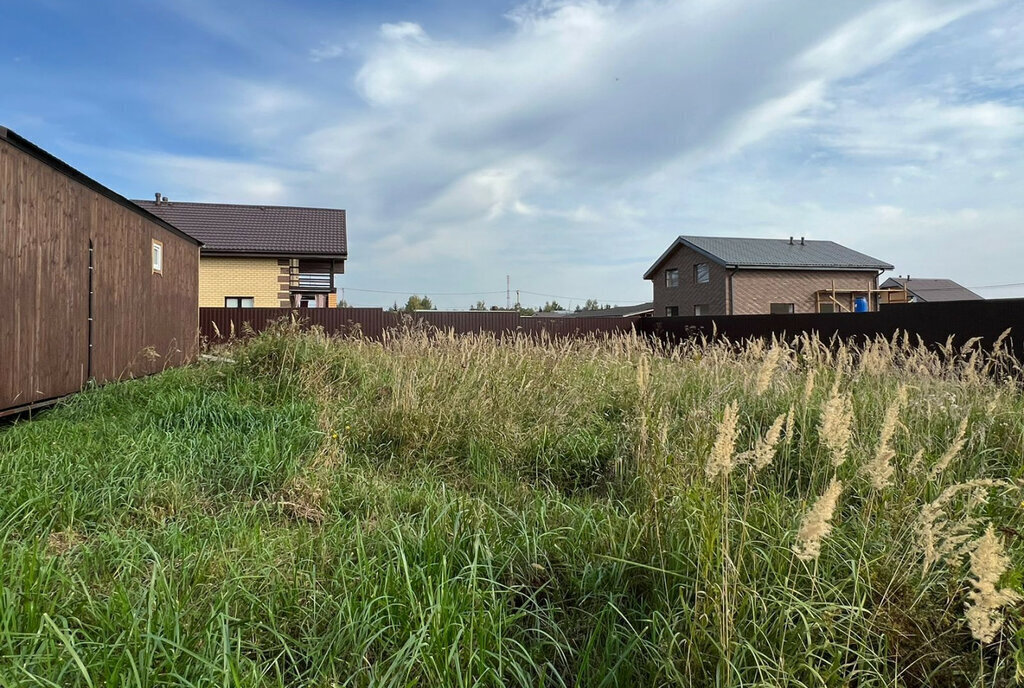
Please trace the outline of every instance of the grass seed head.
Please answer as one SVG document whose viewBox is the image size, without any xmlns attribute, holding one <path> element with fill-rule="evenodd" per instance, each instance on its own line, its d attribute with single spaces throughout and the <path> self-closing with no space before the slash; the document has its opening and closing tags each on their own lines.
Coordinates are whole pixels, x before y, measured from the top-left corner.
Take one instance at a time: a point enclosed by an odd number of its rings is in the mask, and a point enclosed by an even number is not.
<svg viewBox="0 0 1024 688">
<path fill-rule="evenodd" d="M 819 428 L 819 435 L 820 441 L 831 454 L 833 466 L 838 467 L 843 464 L 847 456 L 852 438 L 852 428 L 854 419 L 852 401 L 849 395 L 840 393 L 838 389 L 838 379 L 824 405 Z"/>
<path fill-rule="evenodd" d="M 989 524 L 983 536 L 976 541 L 970 556 L 972 583 L 974 589 L 969 593 L 969 601 L 966 611 L 966 619 L 973 635 L 980 643 L 992 643 L 1004 622 L 1003 608 L 1021 600 L 1021 596 L 1017 591 L 1007 588 L 997 588 L 1000 579 L 1010 566 L 1009 557 L 1004 553 L 1002 542 L 996 537 L 993 526 Z"/>
<path fill-rule="evenodd" d="M 842 491 L 842 482 L 837 479 L 833 478 L 827 489 L 815 502 L 804 518 L 797 534 L 797 542 L 793 549 L 798 559 L 805 561 L 816 560 L 820 555 L 822 543 L 832 530 L 831 522 Z"/>
<path fill-rule="evenodd" d="M 735 445 L 738 433 L 738 403 L 734 400 L 727 405 L 718 427 L 718 432 L 706 465 L 706 472 L 709 478 L 727 477 L 735 463 Z"/>
</svg>

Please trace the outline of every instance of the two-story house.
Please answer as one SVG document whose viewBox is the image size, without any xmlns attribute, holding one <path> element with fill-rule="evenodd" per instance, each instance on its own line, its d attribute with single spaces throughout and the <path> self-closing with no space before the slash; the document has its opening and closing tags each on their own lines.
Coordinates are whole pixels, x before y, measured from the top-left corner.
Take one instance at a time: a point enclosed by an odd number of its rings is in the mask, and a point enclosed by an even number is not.
<svg viewBox="0 0 1024 688">
<path fill-rule="evenodd" d="M 878 307 L 878 278 L 881 272 L 894 269 L 892 265 L 832 242 L 800 239 L 776 239 L 679 236 L 643 276 L 653 282 L 654 312 L 657 316 L 686 316 L 746 314 L 779 314 L 854 311 L 859 298 L 871 311 Z"/>
<path fill-rule="evenodd" d="M 203 242 L 199 266 L 199 306 L 207 307 L 334 307 L 337 301 L 334 275 L 343 273 L 347 254 L 346 215 L 343 209 L 312 208 L 281 206 L 178 202 L 157 194 L 153 201 L 134 200 L 139 206 Z"/>
</svg>

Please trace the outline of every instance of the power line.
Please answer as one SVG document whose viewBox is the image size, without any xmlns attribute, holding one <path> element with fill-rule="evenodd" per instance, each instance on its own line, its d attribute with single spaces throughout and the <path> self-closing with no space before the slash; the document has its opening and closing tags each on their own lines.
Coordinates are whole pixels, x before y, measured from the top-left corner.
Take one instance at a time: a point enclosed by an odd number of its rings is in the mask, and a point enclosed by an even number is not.
<svg viewBox="0 0 1024 688">
<path fill-rule="evenodd" d="M 970 289 L 988 289 L 992 288 L 1013 287 L 1024 287 L 1024 282 L 1019 283 L 1012 283 L 989 285 L 967 287 Z"/>
<path fill-rule="evenodd" d="M 365 289 L 361 289 L 349 287 L 344 287 L 348 291 L 385 294 L 406 295 L 423 293 L 424 295 L 445 296 L 462 296 L 485 295 L 504 294 L 505 290 L 497 291 L 467 292 L 438 292 L 419 290 L 410 290 L 396 291 Z"/>
<path fill-rule="evenodd" d="M 563 295 L 559 295 L 540 293 L 523 290 L 519 290 L 524 294 L 528 294 L 534 296 L 539 296 L 553 298 L 559 298 L 576 301 L 585 301 L 591 299 L 608 303 L 618 303 L 623 302 L 628 303 L 636 299 L 608 299 L 589 297 L 579 297 Z"/>
</svg>

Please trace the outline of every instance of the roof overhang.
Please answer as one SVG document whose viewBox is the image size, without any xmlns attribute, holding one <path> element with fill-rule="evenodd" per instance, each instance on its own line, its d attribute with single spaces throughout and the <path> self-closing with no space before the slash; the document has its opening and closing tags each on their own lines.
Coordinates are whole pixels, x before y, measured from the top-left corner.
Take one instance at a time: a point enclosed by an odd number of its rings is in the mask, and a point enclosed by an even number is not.
<svg viewBox="0 0 1024 688">
<path fill-rule="evenodd" d="M 208 249 L 204 248 L 201 253 L 202 256 L 217 257 L 251 258 L 306 259 L 330 260 L 343 261 L 347 260 L 347 254 L 324 254 L 294 253 L 279 251 L 257 252 Z"/>
<path fill-rule="evenodd" d="M 78 183 L 154 223 L 176 235 L 201 247 L 202 242 L 159 217 L 153 214 L 93 179 L 9 129 L 0 125 L 0 139 Z"/>
</svg>

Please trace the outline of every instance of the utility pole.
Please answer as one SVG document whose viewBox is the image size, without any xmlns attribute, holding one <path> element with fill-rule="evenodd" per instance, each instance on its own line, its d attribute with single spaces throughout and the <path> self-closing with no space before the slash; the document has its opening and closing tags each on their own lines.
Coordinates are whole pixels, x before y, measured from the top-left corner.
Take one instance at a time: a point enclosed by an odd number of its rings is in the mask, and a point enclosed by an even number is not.
<svg viewBox="0 0 1024 688">
<path fill-rule="evenodd" d="M 516 291 L 517 295 L 516 302 L 517 308 L 521 307 L 520 291 L 518 288 Z"/>
<path fill-rule="evenodd" d="M 511 309 L 510 284 L 510 275 L 506 275 L 506 309 L 509 310 Z"/>
</svg>

